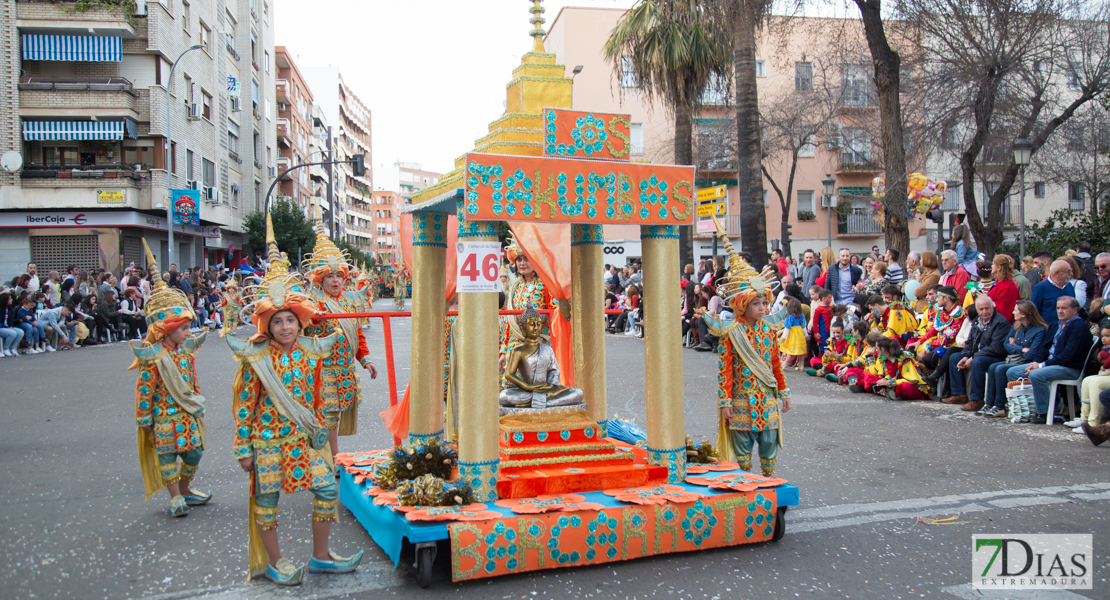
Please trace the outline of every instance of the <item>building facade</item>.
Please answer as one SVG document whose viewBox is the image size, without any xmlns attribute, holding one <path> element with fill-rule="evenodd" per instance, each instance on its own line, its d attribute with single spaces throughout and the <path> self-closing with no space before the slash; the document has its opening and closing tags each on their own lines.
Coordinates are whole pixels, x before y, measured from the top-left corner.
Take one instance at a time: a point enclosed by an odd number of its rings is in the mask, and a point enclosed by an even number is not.
<svg viewBox="0 0 1110 600">
<path fill-rule="evenodd" d="M 356 154 L 364 154 L 366 173 L 360 177 L 354 176 L 351 165 L 345 162 L 332 167 L 334 205 L 334 214 L 325 210 L 329 224 L 337 229 L 338 237 L 368 253 L 376 249 L 372 191 L 373 185 L 371 123 L 371 112 L 353 91 L 347 86 L 338 70 L 332 67 L 304 67 L 302 71 L 313 92 L 322 117 L 321 125 L 330 128 L 337 161 L 349 161 Z M 326 141 L 327 129 L 321 132 Z"/>
<path fill-rule="evenodd" d="M 277 111 L 276 130 L 276 139 L 279 152 L 277 163 L 279 173 L 301 163 L 322 160 L 320 155 L 314 156 L 311 141 L 314 129 L 312 93 L 286 46 L 275 46 L 275 57 L 277 68 L 277 78 L 275 82 L 275 91 Z M 310 198 L 316 195 L 310 172 L 306 167 L 282 176 L 277 196 L 289 199 L 296 205 L 302 207 L 309 206 Z"/>
<path fill-rule="evenodd" d="M 179 268 L 237 262 L 247 243 L 242 221 L 247 213 L 259 207 L 274 147 L 272 6 L 268 0 L 171 0 L 135 2 L 135 12 L 113 6 L 22 0 L 0 6 L 2 109 L 0 113 L 0 152 L 18 153 L 23 167 L 0 175 L 0 278 L 22 272 L 28 260 L 45 270 L 74 265 L 118 271 L 132 262 L 142 265 L 141 239 L 145 237 L 162 264 L 172 262 L 166 213 L 168 188 L 198 190 L 197 224 L 173 226 L 172 260 Z M 169 165 L 166 164 L 166 138 L 171 139 Z M 171 68 L 180 55 L 180 59 L 170 80 Z"/>
</svg>

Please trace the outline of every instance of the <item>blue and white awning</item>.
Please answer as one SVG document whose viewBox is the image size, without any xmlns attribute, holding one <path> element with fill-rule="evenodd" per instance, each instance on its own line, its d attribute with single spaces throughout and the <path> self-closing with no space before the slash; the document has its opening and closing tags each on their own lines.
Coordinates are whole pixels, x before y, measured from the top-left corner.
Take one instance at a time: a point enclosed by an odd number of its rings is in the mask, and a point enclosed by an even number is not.
<svg viewBox="0 0 1110 600">
<path fill-rule="evenodd" d="M 125 126 L 124 121 L 23 121 L 23 139 L 29 141 L 54 140 L 79 140 L 83 141 L 98 140 L 124 140 Z"/>
<path fill-rule="evenodd" d="M 64 35 L 22 34 L 22 60 L 65 61 L 113 61 L 118 62 L 122 60 L 122 38 L 116 36 Z"/>
</svg>

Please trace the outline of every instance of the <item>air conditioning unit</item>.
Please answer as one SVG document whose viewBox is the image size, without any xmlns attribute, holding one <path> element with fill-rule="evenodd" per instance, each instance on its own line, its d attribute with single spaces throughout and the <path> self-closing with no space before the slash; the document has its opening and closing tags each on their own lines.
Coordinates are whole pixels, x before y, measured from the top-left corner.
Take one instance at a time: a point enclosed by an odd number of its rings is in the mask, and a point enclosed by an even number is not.
<svg viewBox="0 0 1110 600">
<path fill-rule="evenodd" d="M 284 102 L 279 102 L 278 105 L 278 109 L 280 112 L 284 112 L 286 110 L 286 106 Z"/>
<path fill-rule="evenodd" d="M 186 184 L 186 189 L 198 190 L 200 189 L 198 181 L 194 180 L 188 180 Z"/>
<path fill-rule="evenodd" d="M 241 112 L 241 99 L 238 97 L 230 97 L 231 112 Z"/>
<path fill-rule="evenodd" d="M 270 167 L 269 168 L 269 177 L 273 178 L 277 176 L 277 168 L 273 166 L 272 166 Z"/>
<path fill-rule="evenodd" d="M 200 109 L 199 105 L 195 103 L 190 103 L 188 113 L 188 118 L 192 120 L 199 119 L 200 117 Z"/>
<path fill-rule="evenodd" d="M 830 196 L 822 194 L 820 197 L 820 208 L 830 208 Z"/>
<path fill-rule="evenodd" d="M 217 196 L 217 189 L 214 187 L 205 187 L 204 190 L 205 198 L 208 200 L 215 200 Z"/>
<path fill-rule="evenodd" d="M 223 204 L 225 201 L 223 196 L 222 191 L 216 191 L 214 202 L 217 204 Z"/>
</svg>

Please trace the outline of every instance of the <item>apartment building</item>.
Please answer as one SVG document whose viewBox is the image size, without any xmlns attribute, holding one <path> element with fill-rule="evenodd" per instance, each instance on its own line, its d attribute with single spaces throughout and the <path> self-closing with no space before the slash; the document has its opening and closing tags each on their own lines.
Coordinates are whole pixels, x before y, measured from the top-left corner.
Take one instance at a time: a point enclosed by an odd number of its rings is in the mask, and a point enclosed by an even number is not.
<svg viewBox="0 0 1110 600">
<path fill-rule="evenodd" d="M 269 0 L 161 0 L 130 3 L 88 5 L 69 2 L 22 0 L 0 6 L 0 76 L 4 109 L 0 113 L 0 152 L 15 152 L 22 158 L 22 169 L 0 174 L 0 278 L 22 271 L 27 260 L 36 262 L 43 271 L 73 265 L 118 271 L 132 261 L 142 265 L 141 241 L 144 237 L 160 260 L 167 263 L 170 253 L 166 211 L 168 188 L 199 190 L 199 225 L 174 225 L 173 261 L 179 267 L 236 262 L 246 246 L 243 216 L 261 206 L 262 186 L 274 147 L 272 7 Z M 171 137 L 169 166 L 166 162 L 166 140 Z M 171 82 L 169 72 L 180 56 Z"/>
<path fill-rule="evenodd" d="M 337 160 L 346 161 L 356 154 L 364 154 L 366 173 L 364 177 L 354 177 L 350 164 L 345 163 L 333 166 L 333 193 L 335 200 L 334 215 L 326 211 L 328 222 L 336 228 L 337 237 L 367 252 L 374 251 L 376 230 L 373 224 L 373 179 L 371 142 L 371 112 L 346 83 L 336 67 L 304 67 L 302 72 L 311 88 L 322 115 L 330 126 Z"/>
<path fill-rule="evenodd" d="M 278 46 L 274 48 L 278 76 L 275 82 L 277 114 L 276 127 L 276 139 L 279 152 L 277 165 L 279 174 L 295 165 L 324 159 L 322 155 L 313 156 L 312 140 L 314 129 L 312 93 L 286 46 Z M 289 199 L 296 205 L 302 207 L 309 206 L 310 199 L 316 195 L 311 173 L 306 167 L 283 175 L 278 185 L 278 196 Z"/>
<path fill-rule="evenodd" d="M 399 192 L 404 204 L 411 204 L 413 193 L 438 182 L 441 173 L 424 170 L 422 164 L 413 162 L 405 162 L 399 161 L 394 163 L 396 171 Z"/>
<path fill-rule="evenodd" d="M 373 203 L 373 225 L 375 232 L 374 251 L 379 263 L 397 263 L 401 262 L 399 233 L 400 227 L 400 207 L 407 203 L 398 192 L 390 190 L 376 190 L 372 193 Z"/>
</svg>

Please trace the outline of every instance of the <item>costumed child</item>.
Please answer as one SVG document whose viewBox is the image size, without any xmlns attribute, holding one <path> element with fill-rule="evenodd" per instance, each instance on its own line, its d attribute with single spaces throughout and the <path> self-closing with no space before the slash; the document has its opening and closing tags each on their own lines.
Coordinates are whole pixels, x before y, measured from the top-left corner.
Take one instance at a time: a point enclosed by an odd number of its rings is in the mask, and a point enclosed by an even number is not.
<svg viewBox="0 0 1110 600">
<path fill-rule="evenodd" d="M 179 289 L 170 287 L 162 280 L 158 266 L 144 238 L 143 245 L 153 283 L 152 292 L 146 302 L 147 335 L 143 341 L 130 343 L 136 358 L 128 369 L 139 369 L 136 387 L 136 422 L 138 429 L 138 450 L 147 499 L 166 488 L 171 498 L 169 514 L 174 517 L 187 516 L 190 506 L 207 504 L 212 494 L 191 488 L 205 447 L 206 429 L 204 419 L 205 398 L 199 393 L 193 356 L 205 341 L 207 331 L 192 338 L 190 328 L 195 316 L 185 294 Z"/>
<path fill-rule="evenodd" d="M 786 366 L 792 366 L 801 371 L 804 357 L 806 353 L 806 341 L 805 336 L 806 320 L 801 308 L 801 303 L 795 298 L 788 298 L 786 305 L 786 315 L 783 325 L 783 340 L 781 346 Z"/>
<path fill-rule="evenodd" d="M 831 309 L 833 302 L 833 293 L 828 290 L 821 290 L 818 294 L 819 302 L 816 308 L 813 312 L 813 338 L 818 347 L 817 355 L 824 355 L 828 340 L 833 316 Z"/>
<path fill-rule="evenodd" d="M 872 330 L 885 336 L 897 339 L 901 342 L 905 342 L 917 328 L 917 320 L 909 310 L 900 302 L 889 303 L 884 297 L 873 295 L 867 301 L 868 317 L 872 325 Z"/>
<path fill-rule="evenodd" d="M 328 356 L 339 334 L 308 338 L 298 334 L 311 323 L 316 306 L 306 295 L 299 278 L 278 255 L 271 234 L 269 270 L 261 282 L 245 291 L 256 300 L 243 311 L 249 311 L 258 333 L 246 341 L 230 336 L 224 337 L 240 365 L 233 382 L 234 454 L 242 469 L 250 474 L 249 559 L 248 579 L 259 572 L 279 585 L 298 585 L 304 572 L 281 555 L 277 535 L 279 494 L 310 490 L 314 495 L 312 523 L 312 556 L 307 566 L 310 573 L 344 573 L 354 571 L 362 560 L 362 550 L 350 557 L 339 556 L 327 547 L 331 524 L 337 521 L 338 486 L 324 418 L 325 406 L 321 396 L 323 359 Z"/>
<path fill-rule="evenodd" d="M 719 411 L 718 448 L 722 460 L 735 460 L 745 471 L 752 471 L 753 449 L 757 442 L 763 476 L 772 477 L 777 464 L 778 449 L 782 446 L 781 414 L 790 410 L 790 391 L 783 373 L 779 354 L 777 330 L 781 327 L 781 320 L 766 314 L 774 297 L 766 279 L 737 254 L 719 222 L 714 218 L 718 231 L 729 257 L 728 277 L 721 284 L 717 292 L 727 301 L 735 316 L 735 321 L 725 321 L 709 315 L 705 317 L 712 333 L 720 338 L 718 343 L 719 369 L 718 403 Z"/>
<path fill-rule="evenodd" d="M 837 362 L 826 365 L 824 372 L 825 379 L 834 383 L 842 383 L 842 376 L 853 362 L 862 359 L 868 347 L 864 341 L 869 332 L 869 325 L 860 319 L 852 325 L 852 333 L 848 336 L 847 351 Z"/>
<path fill-rule="evenodd" d="M 903 351 L 901 344 L 897 339 L 883 336 L 877 343 L 880 352 L 882 370 L 881 377 L 872 383 L 875 392 L 885 396 L 892 400 L 929 400 L 929 387 L 920 374 L 916 361 L 912 353 Z"/>
<path fill-rule="evenodd" d="M 861 355 L 856 359 L 846 363 L 845 369 L 841 371 L 839 382 L 848 385 L 850 390 L 854 393 L 861 393 L 865 391 L 872 391 L 871 387 L 875 381 L 881 378 L 881 361 L 877 345 L 883 337 L 879 334 L 874 332 L 868 332 L 864 339 L 864 349 Z"/>
<path fill-rule="evenodd" d="M 824 376 L 826 365 L 839 363 L 847 350 L 848 343 L 844 336 L 844 326 L 843 321 L 834 318 L 830 330 L 830 336 L 824 354 L 818 357 L 813 358 L 811 362 L 811 368 L 807 370 L 807 374 L 813 376 Z"/>
<path fill-rule="evenodd" d="M 331 347 L 331 354 L 323 362 L 323 384 L 324 419 L 327 425 L 332 454 L 338 453 L 338 435 L 349 436 L 357 433 L 358 411 L 362 396 L 358 365 L 367 370 L 372 380 L 377 377 L 377 371 L 370 358 L 361 326 L 357 318 L 337 318 L 306 323 L 305 336 L 324 337 L 337 333 L 336 341 Z M 305 259 L 302 270 L 312 287 L 308 290 L 310 298 L 316 303 L 315 310 L 324 313 L 337 314 L 362 312 L 362 302 L 356 292 L 344 291 L 351 269 L 347 256 L 328 238 L 316 205 L 316 244 L 311 254 Z"/>
</svg>

